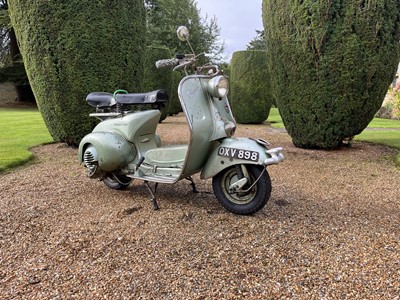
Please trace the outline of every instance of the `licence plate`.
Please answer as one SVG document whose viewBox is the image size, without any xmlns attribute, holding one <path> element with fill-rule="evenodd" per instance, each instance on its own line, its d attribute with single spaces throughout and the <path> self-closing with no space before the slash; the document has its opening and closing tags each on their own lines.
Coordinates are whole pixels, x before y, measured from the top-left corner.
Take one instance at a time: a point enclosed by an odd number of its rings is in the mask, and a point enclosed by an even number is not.
<svg viewBox="0 0 400 300">
<path fill-rule="evenodd" d="M 244 150 L 235 148 L 221 147 L 218 150 L 218 155 L 220 156 L 234 158 L 243 160 L 258 161 L 259 157 L 259 153 L 256 151 Z"/>
</svg>

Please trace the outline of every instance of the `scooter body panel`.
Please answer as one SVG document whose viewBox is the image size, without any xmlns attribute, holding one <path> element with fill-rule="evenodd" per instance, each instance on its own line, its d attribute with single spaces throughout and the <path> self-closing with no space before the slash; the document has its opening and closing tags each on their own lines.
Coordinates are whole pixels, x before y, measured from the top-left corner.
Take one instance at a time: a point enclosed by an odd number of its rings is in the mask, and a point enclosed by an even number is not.
<svg viewBox="0 0 400 300">
<path fill-rule="evenodd" d="M 190 139 L 181 178 L 185 178 L 201 171 L 206 163 L 210 154 L 216 146 L 215 140 L 227 137 L 224 126 L 228 122 L 235 122 L 231 113 L 228 101 L 225 96 L 223 99 L 216 99 L 210 96 L 207 90 L 207 83 L 213 77 L 198 75 L 191 75 L 184 78 L 181 82 L 178 89 L 179 98 L 190 128 Z"/>
<path fill-rule="evenodd" d="M 135 159 L 137 151 L 133 144 L 129 143 L 126 139 L 119 134 L 112 132 L 96 131 L 85 136 L 80 143 L 78 153 L 79 162 L 82 164 L 85 150 L 91 145 L 96 148 L 96 157 L 95 159 L 98 163 L 101 170 L 108 171 L 112 171 L 123 167 Z"/>
<path fill-rule="evenodd" d="M 130 177 L 154 182 L 169 183 L 174 183 L 180 179 L 183 171 L 183 166 L 187 151 L 188 145 L 169 145 L 149 150 L 145 153 L 143 162 L 134 174 Z M 134 169 L 135 165 L 131 165 L 130 168 Z"/>
<path fill-rule="evenodd" d="M 149 110 L 145 111 L 141 111 L 130 113 L 124 116 L 103 121 L 96 126 L 93 132 L 101 131 L 118 133 L 127 140 L 135 144 L 138 148 L 140 153 L 145 153 L 146 151 L 157 147 L 155 133 L 159 120 L 161 114 L 159 110 Z"/>
<path fill-rule="evenodd" d="M 136 162 L 146 152 L 159 146 L 159 137 L 154 133 L 158 124 L 160 113 L 158 110 L 149 110 L 147 111 L 140 111 L 128 114 L 122 117 L 114 118 L 102 121 L 94 128 L 93 132 L 84 137 L 80 143 L 78 156 L 80 163 L 82 163 L 85 149 L 90 143 L 94 146 L 97 152 L 99 167 L 105 171 L 113 171 L 122 168 L 130 163 Z"/>
<path fill-rule="evenodd" d="M 205 179 L 210 178 L 216 175 L 221 171 L 232 166 L 240 164 L 252 164 L 265 166 L 265 162 L 270 156 L 266 153 L 267 149 L 252 139 L 246 138 L 225 138 L 214 150 L 210 155 L 200 175 L 201 179 Z"/>
</svg>

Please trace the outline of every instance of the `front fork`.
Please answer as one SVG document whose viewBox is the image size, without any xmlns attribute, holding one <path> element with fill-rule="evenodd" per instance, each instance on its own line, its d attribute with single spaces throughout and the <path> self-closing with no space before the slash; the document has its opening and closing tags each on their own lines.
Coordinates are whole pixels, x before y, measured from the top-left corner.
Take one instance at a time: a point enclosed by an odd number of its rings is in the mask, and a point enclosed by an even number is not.
<svg viewBox="0 0 400 300">
<path fill-rule="evenodd" d="M 252 183 L 250 187 L 245 190 L 242 189 L 251 181 L 249 174 L 247 170 L 246 165 L 242 164 L 239 165 L 235 165 L 237 176 L 239 180 L 235 182 L 229 186 L 229 192 L 230 194 L 239 193 L 248 193 L 255 186 L 262 176 L 266 170 L 265 167 L 258 178 Z"/>
</svg>

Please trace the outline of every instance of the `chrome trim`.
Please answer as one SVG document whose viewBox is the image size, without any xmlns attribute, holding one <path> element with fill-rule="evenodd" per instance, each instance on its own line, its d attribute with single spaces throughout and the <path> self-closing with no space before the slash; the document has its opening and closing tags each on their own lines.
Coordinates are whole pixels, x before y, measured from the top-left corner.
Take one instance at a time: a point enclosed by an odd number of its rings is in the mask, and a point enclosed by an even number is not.
<svg viewBox="0 0 400 300">
<path fill-rule="evenodd" d="M 284 156 L 282 152 L 283 150 L 283 148 L 281 147 L 277 147 L 266 151 L 267 154 L 271 157 L 264 160 L 264 164 L 265 166 L 270 165 L 277 164 L 283 161 L 284 160 Z"/>
<path fill-rule="evenodd" d="M 117 117 L 122 116 L 122 113 L 109 112 L 107 113 L 90 113 L 89 116 L 94 117 Z"/>
</svg>

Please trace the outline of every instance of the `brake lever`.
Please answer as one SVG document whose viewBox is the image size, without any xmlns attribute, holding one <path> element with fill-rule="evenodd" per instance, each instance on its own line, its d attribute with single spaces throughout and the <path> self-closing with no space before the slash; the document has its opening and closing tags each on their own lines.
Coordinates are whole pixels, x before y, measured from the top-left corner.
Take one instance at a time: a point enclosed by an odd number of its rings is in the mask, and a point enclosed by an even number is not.
<svg viewBox="0 0 400 300">
<path fill-rule="evenodd" d="M 174 67 L 173 71 L 180 70 L 178 69 L 184 68 L 184 67 L 194 63 L 196 60 L 191 60 L 189 61 L 188 61 L 184 63 L 180 64 L 175 67 Z"/>
</svg>

